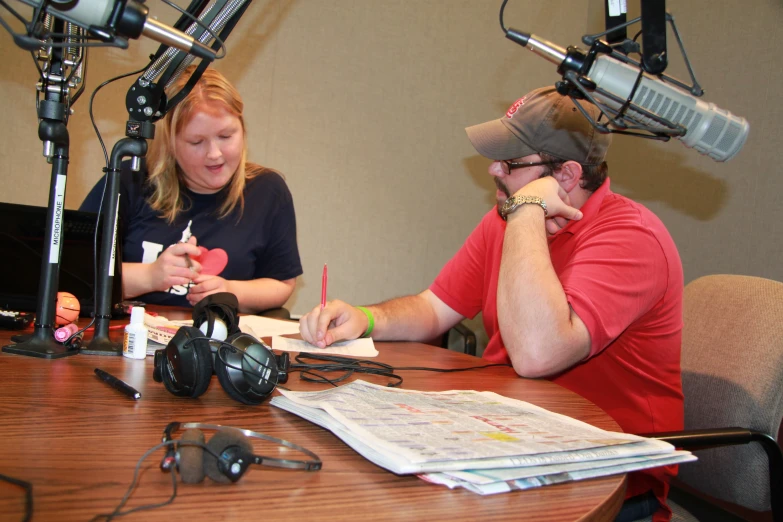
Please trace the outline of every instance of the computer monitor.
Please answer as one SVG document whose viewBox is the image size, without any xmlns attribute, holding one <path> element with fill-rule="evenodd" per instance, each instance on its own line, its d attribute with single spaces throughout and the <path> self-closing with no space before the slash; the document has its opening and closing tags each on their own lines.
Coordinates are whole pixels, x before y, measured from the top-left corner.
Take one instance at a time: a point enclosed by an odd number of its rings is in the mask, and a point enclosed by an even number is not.
<svg viewBox="0 0 783 522">
<path fill-rule="evenodd" d="M 0 202 L 0 308 L 8 310 L 36 312 L 48 208 Z M 94 311 L 94 291 L 95 281 L 94 242 L 97 213 L 65 210 L 62 223 L 62 247 L 60 263 L 58 291 L 70 292 L 79 299 L 81 307 L 80 316 L 89 317 Z M 121 242 L 119 237 L 112 291 L 112 312 L 122 299 Z M 98 260 L 102 240 L 99 228 L 97 246 Z"/>
</svg>

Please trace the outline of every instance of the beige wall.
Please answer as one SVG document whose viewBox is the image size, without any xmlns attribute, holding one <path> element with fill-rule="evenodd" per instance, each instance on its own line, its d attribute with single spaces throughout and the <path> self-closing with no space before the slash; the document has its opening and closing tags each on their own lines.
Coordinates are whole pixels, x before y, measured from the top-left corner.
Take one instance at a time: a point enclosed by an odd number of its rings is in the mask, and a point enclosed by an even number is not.
<svg viewBox="0 0 783 522">
<path fill-rule="evenodd" d="M 494 187 L 486 173 L 488 161 L 478 157 L 465 136 L 463 127 L 501 116 L 509 104 L 529 90 L 558 80 L 553 66 L 503 38 L 497 22 L 500 0 L 255 0 L 228 42 L 229 56 L 215 66 L 235 82 L 245 97 L 252 159 L 283 171 L 294 196 L 298 219 L 299 241 L 305 272 L 288 306 L 296 313 L 304 313 L 319 300 L 321 266 L 328 261 L 330 277 L 329 296 L 360 304 L 418 291 L 426 287 L 493 203 Z M 729 272 L 783 279 L 781 236 L 783 181 L 778 174 L 781 67 L 775 36 L 783 24 L 781 1 L 670 0 L 668 7 L 675 15 L 695 70 L 706 92 L 705 99 L 748 119 L 752 130 L 744 150 L 732 161 L 721 165 L 675 142 L 659 143 L 621 136 L 616 138 L 609 159 L 613 189 L 646 204 L 664 220 L 680 249 L 687 280 L 709 273 Z M 0 90 L 5 124 L 0 133 L 0 155 L 3 161 L 1 200 L 38 205 L 46 204 L 50 170 L 41 155 L 34 104 L 35 68 L 28 54 L 15 47 L 6 33 L 0 37 Z M 148 41 L 132 41 L 129 50 L 101 49 L 91 51 L 87 93 L 77 102 L 69 128 L 72 140 L 67 206 L 74 209 L 101 175 L 102 154 L 87 117 L 90 91 L 106 78 L 141 67 L 156 46 Z M 578 44 L 583 33 L 602 29 L 602 0 L 546 2 L 511 0 L 506 13 L 507 24 L 564 45 Z M 120 136 L 125 122 L 124 98 L 129 82 L 99 92 L 94 110 L 109 149 Z M 177 17 L 162 3 L 150 2 L 151 12 L 170 23 Z M 673 57 L 669 72 L 683 78 L 681 64 Z M 676 55 L 675 43 L 669 40 L 670 53 Z"/>
</svg>

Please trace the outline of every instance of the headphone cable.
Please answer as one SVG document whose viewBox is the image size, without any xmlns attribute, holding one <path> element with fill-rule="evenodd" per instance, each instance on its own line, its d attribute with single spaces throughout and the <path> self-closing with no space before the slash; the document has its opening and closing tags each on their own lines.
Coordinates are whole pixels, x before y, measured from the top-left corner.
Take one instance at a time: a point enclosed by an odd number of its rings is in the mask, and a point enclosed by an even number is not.
<svg viewBox="0 0 783 522">
<path fill-rule="evenodd" d="M 428 371 L 444 373 L 449 373 L 474 370 L 495 367 L 510 367 L 511 365 L 504 363 L 494 363 L 463 368 L 402 367 L 397 367 L 381 362 L 363 359 L 358 359 L 329 355 L 301 352 L 295 358 L 297 363 L 290 366 L 289 372 L 297 371 L 301 372 L 300 378 L 308 382 L 314 382 L 329 383 L 336 387 L 338 382 L 344 381 L 355 373 L 360 373 L 384 376 L 394 380 L 386 385 L 389 387 L 398 387 L 403 383 L 403 378 L 394 372 L 401 371 Z M 315 372 L 331 372 L 340 371 L 345 372 L 342 376 L 330 379 Z M 324 364 L 307 363 L 307 360 L 325 361 Z M 315 375 L 315 378 L 305 376 L 310 374 Z"/>
<path fill-rule="evenodd" d="M 203 443 L 194 441 L 183 441 L 178 439 L 164 441 L 149 449 L 138 461 L 135 467 L 133 477 L 131 483 L 122 499 L 112 513 L 99 514 L 92 518 L 90 522 L 93 522 L 105 518 L 106 522 L 110 522 L 113 518 L 127 515 L 136 512 L 150 510 L 172 504 L 177 495 L 177 470 L 176 466 L 171 468 L 173 490 L 171 496 L 164 502 L 152 504 L 148 504 L 132 508 L 123 512 L 121 509 L 126 504 L 137 484 L 141 466 L 146 459 L 156 451 L 162 448 L 175 445 L 186 446 L 196 446 L 200 447 L 217 459 L 220 459 L 220 455 Z"/>
<path fill-rule="evenodd" d="M 21 522 L 26 522 L 31 520 L 33 512 L 33 487 L 32 483 L 19 479 L 2 474 L 0 474 L 0 480 L 4 481 L 22 488 L 25 490 L 25 515 Z"/>
</svg>

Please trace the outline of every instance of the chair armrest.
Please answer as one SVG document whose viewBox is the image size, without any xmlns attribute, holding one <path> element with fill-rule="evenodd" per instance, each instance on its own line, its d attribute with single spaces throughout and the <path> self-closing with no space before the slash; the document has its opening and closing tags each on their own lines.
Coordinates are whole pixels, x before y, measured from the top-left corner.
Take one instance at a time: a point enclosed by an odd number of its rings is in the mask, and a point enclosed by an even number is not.
<svg viewBox="0 0 783 522">
<path fill-rule="evenodd" d="M 770 482 L 770 490 L 773 518 L 774 522 L 783 522 L 783 451 L 773 437 L 767 434 L 743 428 L 732 427 L 726 428 L 691 430 L 648 434 L 643 436 L 668 442 L 676 447 L 694 450 L 714 448 L 729 445 L 739 445 L 754 442 L 760 443 L 768 457 Z"/>
<path fill-rule="evenodd" d="M 729 428 L 689 430 L 670 432 L 663 432 L 639 435 L 644 437 L 656 439 L 668 442 L 675 446 L 688 449 L 702 449 L 711 448 L 728 445 L 733 445 L 748 444 L 754 440 L 754 432 L 744 428 L 733 427 Z"/>
<path fill-rule="evenodd" d="M 443 335 L 441 347 L 445 348 L 449 348 L 449 336 L 452 331 L 460 335 L 463 339 L 463 352 L 467 354 L 475 356 L 476 352 L 477 342 L 475 334 L 472 330 L 460 322 L 458 323 Z"/>
</svg>

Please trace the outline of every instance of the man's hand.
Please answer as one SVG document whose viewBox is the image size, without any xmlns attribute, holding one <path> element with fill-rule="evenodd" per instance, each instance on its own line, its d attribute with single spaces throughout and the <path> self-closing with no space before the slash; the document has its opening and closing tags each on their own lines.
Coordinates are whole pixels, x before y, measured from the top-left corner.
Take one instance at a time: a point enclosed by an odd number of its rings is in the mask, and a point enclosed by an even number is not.
<svg viewBox="0 0 783 522">
<path fill-rule="evenodd" d="M 539 227 L 542 213 L 532 205 L 525 205 L 527 210 L 509 215 L 504 241 L 498 283 L 497 304 L 499 329 L 509 356 L 516 372 L 523 377 L 536 378 L 553 375 L 571 367 L 588 357 L 590 348 L 590 334 L 586 327 L 570 306 L 562 285 L 553 266 L 546 240 Z M 559 230 L 563 221 L 582 219 L 583 213 L 572 206 L 569 194 L 554 177 L 544 177 L 531 182 L 520 189 L 516 194 L 543 198 L 547 206 L 547 215 L 544 221 L 547 233 Z"/>
<path fill-rule="evenodd" d="M 533 181 L 522 187 L 515 195 L 524 195 L 541 197 L 545 202 L 547 206 L 547 218 L 546 222 L 547 232 L 551 234 L 564 227 L 568 220 L 578 220 L 582 218 L 582 212 L 571 206 L 569 195 L 560 185 L 555 178 L 551 176 L 547 176 Z"/>
<path fill-rule="evenodd" d="M 165 291 L 175 285 L 187 285 L 201 270 L 201 264 L 185 256 L 196 256 L 200 254 L 195 237 L 191 237 L 187 243 L 179 243 L 169 246 L 154 262 L 149 265 L 149 281 L 152 291 Z"/>
<path fill-rule="evenodd" d="M 567 225 L 569 221 L 567 219 L 557 216 L 559 217 L 547 218 L 545 221 L 545 227 L 548 235 L 552 236 Z"/>
<path fill-rule="evenodd" d="M 191 286 L 189 292 L 186 296 L 190 304 L 194 305 L 209 295 L 220 292 L 224 292 L 235 293 L 230 289 L 231 283 L 220 276 L 210 275 L 199 275 L 192 279 L 194 286 Z"/>
<path fill-rule="evenodd" d="M 322 310 L 320 304 L 300 319 L 300 334 L 305 341 L 318 347 L 323 348 L 339 341 L 356 339 L 364 333 L 368 326 L 367 316 L 360 310 L 340 300 L 329 301 Z"/>
</svg>

